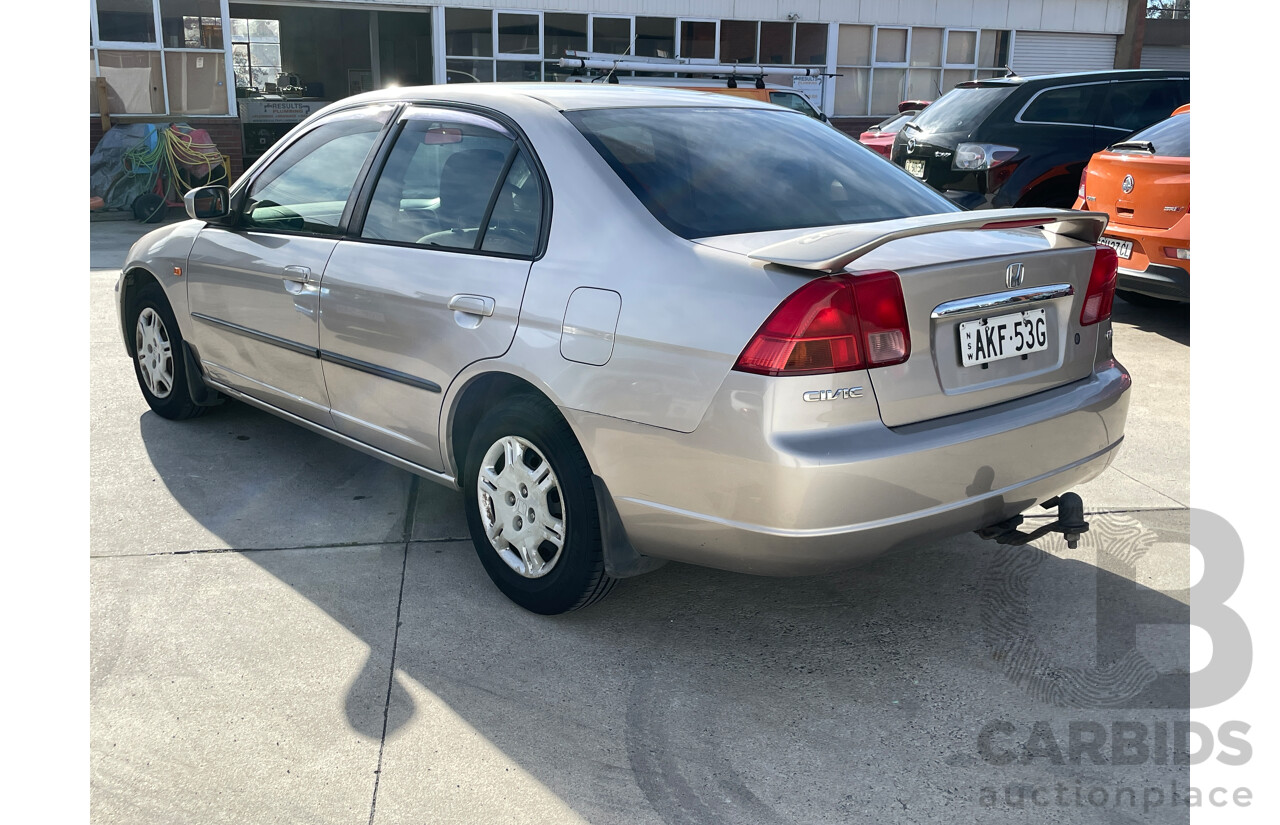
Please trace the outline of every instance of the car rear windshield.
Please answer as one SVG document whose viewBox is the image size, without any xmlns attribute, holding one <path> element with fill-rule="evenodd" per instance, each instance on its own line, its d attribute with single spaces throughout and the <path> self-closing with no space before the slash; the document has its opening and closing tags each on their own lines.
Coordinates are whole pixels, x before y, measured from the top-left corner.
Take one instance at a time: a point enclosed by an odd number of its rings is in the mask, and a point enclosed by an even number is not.
<svg viewBox="0 0 1280 825">
<path fill-rule="evenodd" d="M 1156 156 L 1181 157 L 1190 158 L 1190 113 L 1184 113 L 1167 119 L 1140 131 L 1125 139 L 1126 144 L 1142 141 L 1150 142 Z"/>
<path fill-rule="evenodd" d="M 957 211 L 957 206 L 834 128 L 797 113 L 773 110 L 714 107 L 610 109 L 567 112 L 567 116 L 650 212 L 672 232 L 688 239 L 731 234 L 867 222 Z"/>
<path fill-rule="evenodd" d="M 1015 90 L 1015 86 L 992 86 L 958 88 L 952 89 L 918 115 L 913 122 L 923 132 L 938 134 L 969 133 L 981 123 L 997 106 Z"/>
</svg>

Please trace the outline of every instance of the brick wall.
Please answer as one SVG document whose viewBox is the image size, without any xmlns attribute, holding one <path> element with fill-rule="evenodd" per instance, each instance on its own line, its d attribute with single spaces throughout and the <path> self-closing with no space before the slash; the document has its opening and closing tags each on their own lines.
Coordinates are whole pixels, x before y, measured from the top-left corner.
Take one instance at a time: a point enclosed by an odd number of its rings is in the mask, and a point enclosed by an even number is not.
<svg viewBox="0 0 1280 825">
<path fill-rule="evenodd" d="M 208 131 L 214 143 L 222 154 L 229 156 L 230 162 L 229 177 L 233 183 L 244 170 L 242 135 L 242 122 L 236 118 L 182 118 L 180 115 L 156 118 L 130 118 L 128 122 L 153 122 L 163 128 L 171 123 L 184 123 L 194 129 L 199 128 Z M 91 152 L 102 138 L 103 132 L 99 118 L 95 116 L 90 120 L 90 146 Z"/>
</svg>

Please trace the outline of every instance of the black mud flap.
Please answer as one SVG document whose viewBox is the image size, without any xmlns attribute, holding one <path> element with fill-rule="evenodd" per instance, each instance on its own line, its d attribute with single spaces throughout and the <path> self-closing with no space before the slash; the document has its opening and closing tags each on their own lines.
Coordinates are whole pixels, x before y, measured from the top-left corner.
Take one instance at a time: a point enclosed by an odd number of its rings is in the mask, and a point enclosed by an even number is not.
<svg viewBox="0 0 1280 825">
<path fill-rule="evenodd" d="M 202 378 L 203 370 L 187 341 L 183 341 L 183 354 L 189 395 L 193 403 L 202 407 L 208 407 L 220 405 L 224 399 L 222 395 L 205 384 Z"/>
<path fill-rule="evenodd" d="M 653 571 L 665 564 L 667 560 L 640 555 L 630 543 L 613 499 L 604 482 L 599 476 L 593 475 L 592 479 L 602 532 L 602 546 L 606 573 L 613 578 L 625 578 L 637 576 Z"/>
</svg>

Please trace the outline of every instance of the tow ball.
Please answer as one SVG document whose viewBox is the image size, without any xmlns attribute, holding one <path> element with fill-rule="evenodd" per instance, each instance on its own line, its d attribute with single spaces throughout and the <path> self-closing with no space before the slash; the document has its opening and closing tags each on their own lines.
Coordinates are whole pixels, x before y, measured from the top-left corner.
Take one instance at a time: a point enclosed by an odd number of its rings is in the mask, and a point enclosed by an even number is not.
<svg viewBox="0 0 1280 825">
<path fill-rule="evenodd" d="M 1084 518 L 1084 510 L 1081 497 L 1073 492 L 1067 492 L 1041 503 L 1042 509 L 1058 509 L 1058 519 L 1029 533 L 1018 529 L 1024 520 L 1022 515 L 1018 515 L 999 523 L 975 531 L 980 538 L 993 540 L 1000 544 L 1020 546 L 1027 544 L 1051 532 L 1062 533 L 1070 549 L 1077 549 L 1081 535 L 1089 530 L 1089 524 Z"/>
</svg>

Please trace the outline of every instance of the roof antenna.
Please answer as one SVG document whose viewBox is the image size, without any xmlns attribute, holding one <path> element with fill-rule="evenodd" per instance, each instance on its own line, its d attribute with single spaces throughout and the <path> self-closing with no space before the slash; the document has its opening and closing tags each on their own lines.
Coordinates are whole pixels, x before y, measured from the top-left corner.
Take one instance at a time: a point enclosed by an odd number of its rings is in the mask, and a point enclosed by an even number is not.
<svg viewBox="0 0 1280 825">
<path fill-rule="evenodd" d="M 1020 76 L 1009 66 L 1005 66 L 1006 71 L 1005 78 Z"/>
<path fill-rule="evenodd" d="M 606 82 L 610 84 L 618 84 L 619 80 L 615 74 L 617 61 L 615 61 L 613 66 L 606 77 Z M 631 53 L 634 46 L 634 42 L 633 40 L 619 57 L 626 57 Z"/>
</svg>

